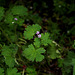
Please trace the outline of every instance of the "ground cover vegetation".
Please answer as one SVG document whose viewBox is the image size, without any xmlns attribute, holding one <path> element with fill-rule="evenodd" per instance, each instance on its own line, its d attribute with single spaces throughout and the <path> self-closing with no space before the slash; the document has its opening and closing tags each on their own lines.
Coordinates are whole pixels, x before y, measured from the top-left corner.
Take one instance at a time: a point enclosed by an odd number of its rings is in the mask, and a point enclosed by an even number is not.
<svg viewBox="0 0 75 75">
<path fill-rule="evenodd" d="M 74 0 L 28 0 L 30 1 L 26 0 L 0 0 L 0 75 L 75 75 L 75 20 L 75 14 Z"/>
</svg>

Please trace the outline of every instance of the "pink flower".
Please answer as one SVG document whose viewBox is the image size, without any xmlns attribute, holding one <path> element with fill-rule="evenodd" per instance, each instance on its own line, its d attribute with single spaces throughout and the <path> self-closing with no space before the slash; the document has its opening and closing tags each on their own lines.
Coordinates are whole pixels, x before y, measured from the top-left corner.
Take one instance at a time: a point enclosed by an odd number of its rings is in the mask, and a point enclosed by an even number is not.
<svg viewBox="0 0 75 75">
<path fill-rule="evenodd" d="M 17 21 L 19 19 L 15 18 L 13 19 Z"/>
<path fill-rule="evenodd" d="M 41 34 L 40 35 L 39 33 L 38 38 L 41 38 Z"/>
<path fill-rule="evenodd" d="M 36 32 L 37 36 L 40 32 L 38 31 Z"/>
</svg>

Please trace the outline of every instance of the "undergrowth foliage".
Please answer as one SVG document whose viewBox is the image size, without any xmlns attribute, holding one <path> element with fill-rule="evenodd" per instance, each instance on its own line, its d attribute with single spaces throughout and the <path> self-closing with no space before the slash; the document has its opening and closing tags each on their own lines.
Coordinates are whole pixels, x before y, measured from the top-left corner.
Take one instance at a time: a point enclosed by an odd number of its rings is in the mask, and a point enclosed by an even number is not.
<svg viewBox="0 0 75 75">
<path fill-rule="evenodd" d="M 41 66 L 47 64 L 49 64 L 48 65 L 50 69 L 50 63 L 51 61 L 56 59 L 57 61 L 58 67 L 61 68 L 62 72 L 62 75 L 71 75 L 71 74 L 73 71 L 73 75 L 75 75 L 75 53 L 70 51 L 65 48 L 64 48 L 62 44 L 60 44 L 61 40 L 59 43 L 59 45 L 56 41 L 60 33 L 60 29 L 58 29 L 57 24 L 58 23 L 54 23 L 49 19 L 50 20 L 46 22 L 51 25 L 57 25 L 54 27 L 55 26 L 50 27 L 51 29 L 50 31 L 47 27 L 48 31 L 43 29 L 42 23 L 42 19 L 38 14 L 32 13 L 34 12 L 27 10 L 29 9 L 22 5 L 16 5 L 10 8 L 6 10 L 4 9 L 6 8 L 0 7 L 0 39 L 0 75 L 40 75 L 41 70 L 38 71 L 36 66 L 38 66 L 38 70 L 39 68 L 39 63 L 40 65 Z M 56 2 L 59 0 L 54 0 L 54 4 L 55 8 L 53 11 L 56 11 L 56 14 L 59 10 L 59 13 L 57 13 L 61 15 L 65 14 L 57 8 L 56 8 L 57 6 L 60 8 L 64 8 L 62 9 L 65 13 L 66 12 L 65 8 L 66 4 L 65 3 L 61 1 L 62 2 Z M 26 24 L 25 25 L 26 21 L 31 21 L 34 23 L 32 24 Z M 73 45 L 73 42 L 72 44 L 72 48 L 75 49 L 75 40 Z M 59 6 L 57 5 L 61 5 L 62 6 Z M 71 11 L 70 9 L 69 14 Z M 61 37 L 60 37 L 61 39 L 63 38 Z M 70 68 L 67 68 L 68 66 Z M 49 74 L 51 75 L 51 73 Z M 67 69 L 67 72 L 66 70 Z"/>
</svg>

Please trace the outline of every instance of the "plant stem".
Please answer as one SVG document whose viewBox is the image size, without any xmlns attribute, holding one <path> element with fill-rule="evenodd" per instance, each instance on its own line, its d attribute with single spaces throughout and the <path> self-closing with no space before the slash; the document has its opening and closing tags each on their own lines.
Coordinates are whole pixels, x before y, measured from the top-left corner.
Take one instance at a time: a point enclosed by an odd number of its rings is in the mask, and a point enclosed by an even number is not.
<svg viewBox="0 0 75 75">
<path fill-rule="evenodd" d="M 23 69 L 22 75 L 24 75 L 25 70 Z"/>
</svg>

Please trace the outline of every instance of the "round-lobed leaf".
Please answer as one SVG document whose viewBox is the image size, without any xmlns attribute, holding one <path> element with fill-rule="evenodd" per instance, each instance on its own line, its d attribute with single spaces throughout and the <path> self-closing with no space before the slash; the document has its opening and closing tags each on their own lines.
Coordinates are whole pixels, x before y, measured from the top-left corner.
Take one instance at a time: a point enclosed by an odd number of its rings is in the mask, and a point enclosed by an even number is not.
<svg viewBox="0 0 75 75">
<path fill-rule="evenodd" d="M 41 27 L 40 25 L 36 24 L 34 26 L 34 23 L 31 27 L 31 25 L 27 26 L 26 30 L 25 28 L 26 32 L 25 30 L 24 33 L 25 39 L 29 39 L 27 40 L 33 39 L 33 36 L 37 33 L 35 32 L 40 31 Z"/>
<path fill-rule="evenodd" d="M 12 14 L 15 15 L 23 16 L 28 15 L 28 11 L 27 13 L 28 9 L 27 8 L 21 5 L 17 5 L 19 6 L 14 6 L 11 10 Z"/>
<path fill-rule="evenodd" d="M 23 55 L 29 60 L 32 61 L 36 60 L 37 63 L 37 61 L 41 61 L 45 58 L 44 57 L 41 53 L 44 53 L 46 51 L 44 50 L 46 49 L 42 48 L 35 49 L 33 45 L 31 44 L 27 47 L 29 48 L 27 48 L 23 51 Z"/>
</svg>

